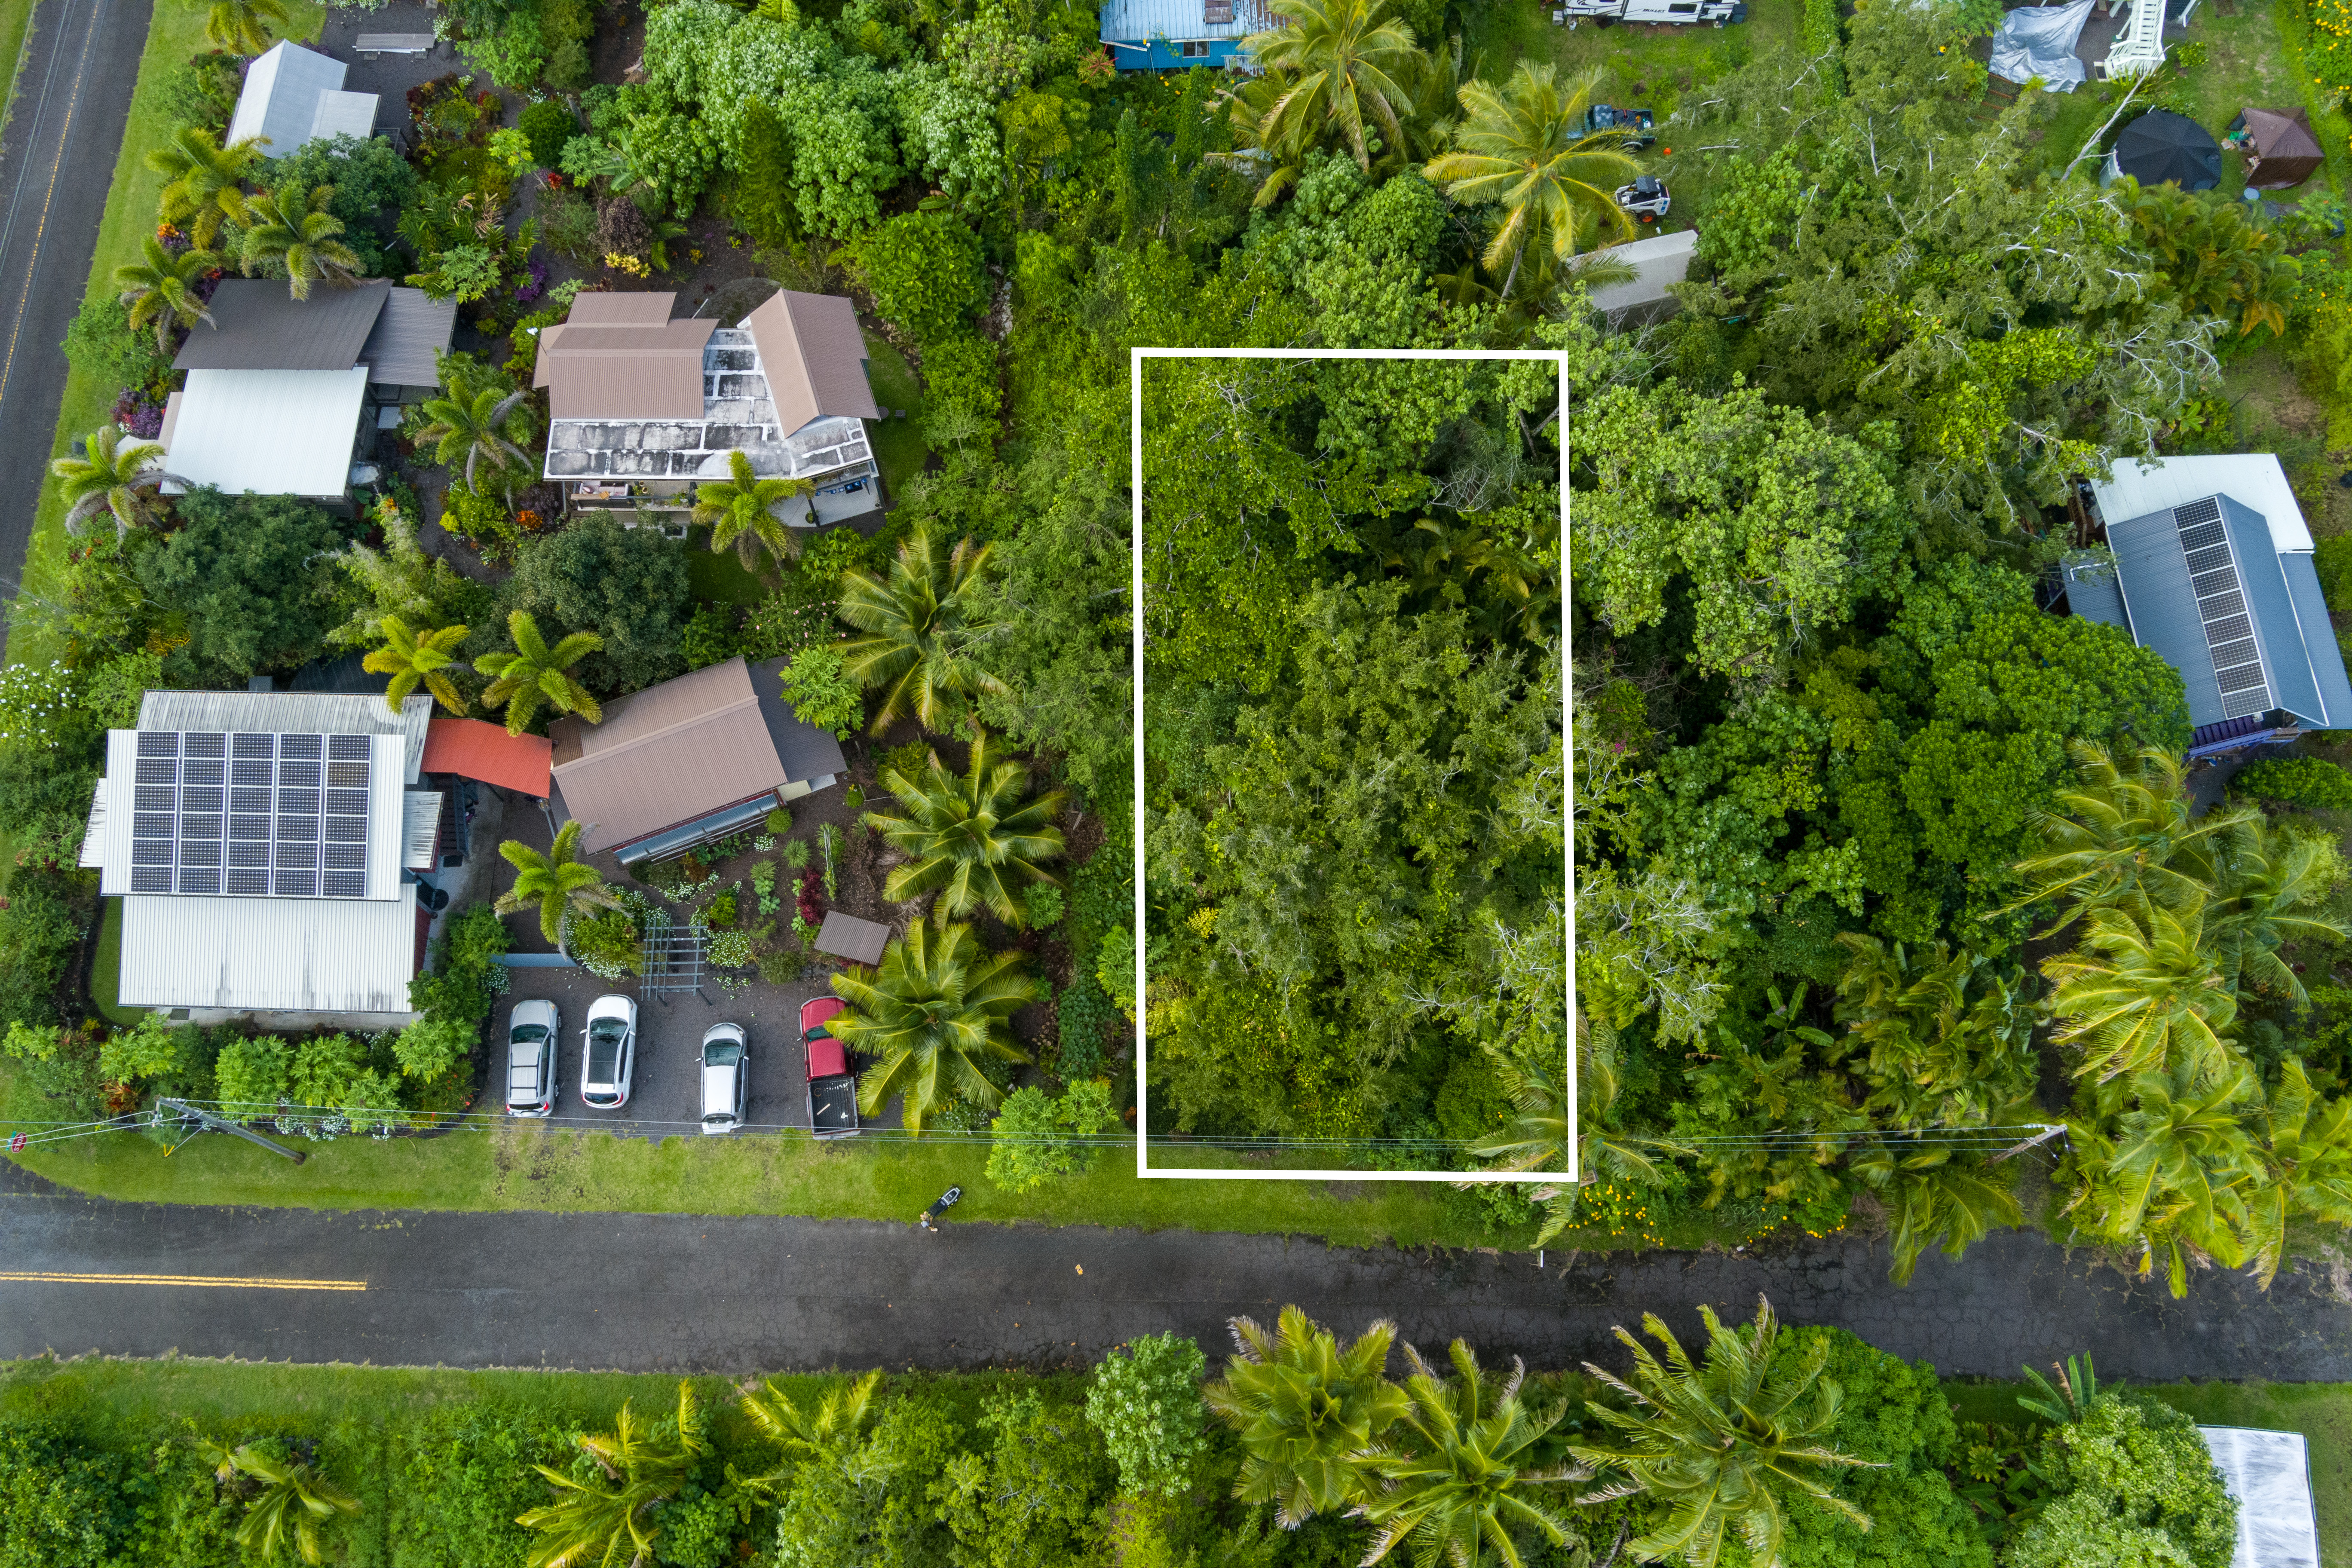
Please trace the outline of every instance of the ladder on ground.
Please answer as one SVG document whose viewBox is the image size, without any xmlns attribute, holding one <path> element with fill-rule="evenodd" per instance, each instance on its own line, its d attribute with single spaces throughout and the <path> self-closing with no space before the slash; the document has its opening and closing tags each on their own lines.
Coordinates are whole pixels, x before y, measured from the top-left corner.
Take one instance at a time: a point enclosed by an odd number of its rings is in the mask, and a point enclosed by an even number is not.
<svg viewBox="0 0 2352 1568">
<path fill-rule="evenodd" d="M 699 924 L 672 922 L 666 915 L 656 914 L 649 922 L 642 941 L 644 961 L 641 972 L 641 995 L 667 1002 L 670 996 L 690 993 L 708 1001 L 702 991 L 702 976 L 707 950 L 708 930 Z"/>
</svg>

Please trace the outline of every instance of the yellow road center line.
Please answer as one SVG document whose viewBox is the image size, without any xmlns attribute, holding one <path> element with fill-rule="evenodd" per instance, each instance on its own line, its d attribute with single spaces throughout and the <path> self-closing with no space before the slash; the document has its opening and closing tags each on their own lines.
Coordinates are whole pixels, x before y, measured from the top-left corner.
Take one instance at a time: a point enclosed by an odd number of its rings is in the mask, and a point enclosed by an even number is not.
<svg viewBox="0 0 2352 1568">
<path fill-rule="evenodd" d="M 143 1274 L 0 1270 L 0 1282 L 91 1284 L 135 1284 L 140 1285 L 363 1292 L 367 1288 L 365 1280 L 315 1279 Z"/>
</svg>

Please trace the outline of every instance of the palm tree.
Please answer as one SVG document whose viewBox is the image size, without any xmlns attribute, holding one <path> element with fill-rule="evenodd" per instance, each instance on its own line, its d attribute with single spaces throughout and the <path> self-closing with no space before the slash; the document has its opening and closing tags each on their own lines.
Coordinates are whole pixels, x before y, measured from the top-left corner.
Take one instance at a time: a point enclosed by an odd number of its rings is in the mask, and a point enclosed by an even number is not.
<svg viewBox="0 0 2352 1568">
<path fill-rule="evenodd" d="M 288 24 L 288 14 L 279 0 L 213 0 L 206 20 L 205 37 L 211 47 L 244 56 L 259 55 L 272 45 L 268 27 L 273 26 L 283 31 Z"/>
<path fill-rule="evenodd" d="M 1054 823 L 1067 795 L 1059 789 L 1024 801 L 1031 775 L 1024 763 L 1000 756 L 995 743 L 984 731 L 972 744 L 968 767 L 961 779 L 949 773 L 933 752 L 923 777 L 912 780 L 895 767 L 885 767 L 879 781 L 907 810 L 904 817 L 876 810 L 864 820 L 908 859 L 889 872 L 883 897 L 895 903 L 937 891 L 933 915 L 940 923 L 983 907 L 1015 930 L 1026 924 L 1025 907 L 1018 892 L 1031 883 L 1062 884 L 1037 864 L 1067 852 L 1064 836 Z"/>
<path fill-rule="evenodd" d="M 247 1444 L 219 1462 L 217 1446 L 210 1446 L 207 1457 L 216 1457 L 216 1479 L 223 1467 L 259 1482 L 262 1489 L 249 1501 L 235 1538 L 238 1545 L 265 1563 L 277 1563 L 289 1543 L 305 1564 L 321 1563 L 320 1527 L 339 1515 L 357 1515 L 362 1510 L 358 1501 L 326 1480 L 310 1461 L 285 1458 L 259 1445 Z"/>
<path fill-rule="evenodd" d="M 1574 1165 L 1575 1142 L 1569 1126 L 1566 1074 L 1538 1057 L 1526 1058 L 1490 1045 L 1484 1047 L 1517 1113 L 1509 1128 L 1472 1142 L 1466 1152 L 1504 1172 L 1570 1171 Z M 1606 1052 L 1590 1048 L 1590 1032 L 1580 1016 L 1580 1054 L 1577 1080 L 1580 1131 L 1587 1165 L 1618 1179 L 1655 1183 L 1664 1178 L 1654 1154 L 1674 1152 L 1673 1144 L 1629 1137 L 1610 1125 L 1609 1114 L 1619 1090 L 1616 1066 Z M 1545 1221 L 1537 1237 L 1538 1247 L 1550 1242 L 1572 1219 L 1576 1188 L 1564 1181 L 1531 1188 L 1528 1195 L 1545 1205 Z"/>
<path fill-rule="evenodd" d="M 2276 951 L 2284 942 L 2304 937 L 2339 942 L 2352 935 L 2352 927 L 2322 912 L 2294 912 L 2326 895 L 2340 862 L 2333 842 L 2289 828 L 2273 838 L 2266 819 L 2256 810 L 2227 832 L 2200 839 L 2182 856 L 2184 868 L 2212 890 L 2204 919 L 2207 945 L 2224 984 L 2235 994 L 2245 986 L 2299 1004 L 2308 1001 L 2302 984 Z"/>
<path fill-rule="evenodd" d="M 2136 1106 L 2116 1118 L 2112 1136 L 2097 1122 L 2070 1124 L 2068 1158 L 2080 1183 L 2063 1211 L 2102 1243 L 2138 1250 L 2144 1277 L 2161 1257 L 2171 1294 L 2185 1297 L 2189 1268 L 2212 1258 L 2233 1267 L 2247 1258 L 2257 1233 L 2242 1190 L 2260 1175 L 2260 1162 L 2241 1113 L 2242 1106 L 2259 1093 L 2251 1068 L 2233 1053 L 2218 1072 L 2203 1073 L 2190 1062 L 2137 1074 L 2130 1081 Z"/>
<path fill-rule="evenodd" d="M 1350 1510 L 1371 1524 L 1375 1534 L 1362 1563 L 1382 1562 L 1400 1542 L 1410 1543 L 1415 1563 L 1474 1568 L 1484 1559 L 1516 1568 L 1524 1563 L 1512 1537 L 1532 1531 L 1557 1546 L 1567 1540 L 1567 1528 L 1559 1514 L 1525 1494 L 1534 1489 L 1587 1479 L 1591 1472 L 1572 1465 L 1540 1462 L 1549 1436 L 1568 1414 L 1567 1400 L 1539 1413 L 1528 1411 L 1517 1395 L 1526 1373 L 1520 1361 L 1499 1386 L 1489 1387 L 1469 1346 L 1457 1338 L 1450 1348 L 1455 1378 L 1450 1384 L 1408 1344 L 1407 1407 L 1387 1442 L 1366 1460 L 1365 1468 L 1379 1485 Z"/>
<path fill-rule="evenodd" d="M 637 1424 L 626 1401 L 611 1433 L 580 1436 L 577 1444 L 602 1471 L 602 1479 L 581 1481 L 546 1465 L 532 1466 L 559 1490 L 558 1500 L 520 1516 L 516 1522 L 542 1534 L 527 1560 L 528 1568 L 616 1568 L 625 1562 L 636 1568 L 650 1562 L 660 1527 L 653 1518 L 659 1505 L 676 1496 L 708 1447 L 689 1383 L 680 1380 L 677 1416 L 647 1430 Z"/>
<path fill-rule="evenodd" d="M 2300 1058 L 2288 1057 L 2282 1065 L 2280 1083 L 2271 1091 L 2261 1122 L 2260 1179 L 2248 1196 L 2252 1262 L 2258 1281 L 2266 1290 L 2285 1259 L 2289 1220 L 2304 1216 L 2336 1226 L 2352 1225 L 2352 1096 L 2326 1100 L 2312 1086 Z"/>
<path fill-rule="evenodd" d="M 1265 71 L 1286 73 L 1283 89 L 1257 121 L 1262 144 L 1296 145 L 1336 138 L 1347 147 L 1360 168 L 1370 173 L 1372 151 L 1367 132 L 1367 119 L 1392 148 L 1404 140 L 1400 110 L 1410 112 L 1412 95 L 1403 84 L 1418 71 L 1423 57 L 1409 24 L 1388 15 L 1388 0 L 1270 0 L 1270 10 L 1286 23 L 1280 28 L 1250 36 L 1243 46 Z"/>
<path fill-rule="evenodd" d="M 1229 1320 L 1236 1351 L 1223 1379 L 1202 1389 L 1206 1405 L 1237 1430 L 1244 1453 L 1234 1496 L 1253 1504 L 1270 1502 L 1283 1529 L 1297 1529 L 1311 1516 L 1349 1506 L 1362 1489 L 1357 1459 L 1406 1412 L 1408 1396 L 1382 1375 L 1397 1325 L 1381 1319 L 1345 1348 L 1294 1304 L 1283 1308 L 1273 1335 L 1247 1316 Z"/>
<path fill-rule="evenodd" d="M 435 461 L 444 468 L 454 468 L 462 455 L 467 489 L 475 490 L 478 463 L 485 458 L 507 482 L 509 501 L 513 469 L 530 468 L 530 457 L 511 437 L 520 427 L 528 440 L 528 426 L 517 426 L 518 412 L 530 395 L 528 388 L 503 394 L 496 384 L 475 391 L 457 364 L 448 364 L 444 371 L 445 397 L 426 400 L 421 407 L 430 422 L 418 434 L 419 442 L 436 442 Z"/>
<path fill-rule="evenodd" d="M 469 628 L 461 625 L 433 630 L 412 631 L 400 616 L 386 614 L 376 622 L 379 634 L 384 638 L 384 646 L 368 654 L 362 662 L 366 670 L 393 676 L 385 694 L 386 707 L 396 715 L 405 699 L 421 682 L 445 708 L 460 716 L 467 710 L 468 702 L 444 670 L 465 668 L 453 652 L 467 637 Z"/>
<path fill-rule="evenodd" d="M 506 724 L 509 735 L 520 735 L 530 724 L 542 700 L 562 712 L 576 714 L 593 723 L 601 722 L 601 705 L 570 672 L 570 667 L 604 646 L 598 635 L 583 631 L 566 637 L 551 647 L 542 637 L 531 615 L 520 610 L 509 613 L 509 629 L 516 652 L 486 654 L 474 661 L 475 671 L 494 678 L 481 697 L 486 708 L 507 707 Z"/>
<path fill-rule="evenodd" d="M 928 526 L 919 523 L 914 532 L 900 544 L 885 580 L 857 569 L 844 574 L 836 615 L 864 634 L 842 644 L 845 672 L 865 687 L 883 686 L 887 691 L 868 731 L 878 736 L 899 718 L 912 715 L 926 730 L 944 730 L 956 708 L 977 693 L 1003 694 L 1007 689 L 996 678 L 971 667 L 961 647 L 975 627 L 967 624 L 967 595 L 986 571 L 992 549 L 966 538 L 943 558 Z"/>
<path fill-rule="evenodd" d="M 134 329 L 152 322 L 159 348 L 168 353 L 173 327 L 192 327 L 199 320 L 216 326 L 211 312 L 194 290 L 204 276 L 219 266 L 223 258 L 209 250 L 193 249 L 175 256 L 152 235 L 143 240 L 144 261 L 118 266 L 112 279 L 121 302 L 129 307 L 127 322 Z"/>
<path fill-rule="evenodd" d="M 308 300 L 314 281 L 324 280 L 336 287 L 347 287 L 356 281 L 362 264 L 356 254 L 339 238 L 346 226 L 327 210 L 334 191 L 330 184 L 305 188 L 299 180 L 287 180 L 273 190 L 249 196 L 245 204 L 250 222 L 240 253 L 240 267 L 248 277 L 272 265 L 285 268 L 293 299 Z"/>
<path fill-rule="evenodd" d="M 2220 1072 L 2234 1055 L 2221 1035 L 2237 1016 L 2236 997 L 2224 986 L 2205 939 L 2202 899 L 2191 896 L 2180 910 L 2152 906 L 2145 925 L 2120 908 L 2094 908 L 2086 918 L 2084 936 L 2075 951 L 2043 961 L 2042 973 L 2057 984 L 2043 1005 L 2061 1021 L 2053 1039 L 2083 1052 L 2075 1076 L 2099 1083 L 2189 1064 L 2206 1073 Z"/>
<path fill-rule="evenodd" d="M 1702 1369 L 1656 1314 L 1644 1314 L 1644 1331 L 1666 1350 L 1664 1364 L 1621 1326 L 1613 1331 L 1633 1352 L 1636 1365 L 1630 1384 L 1587 1362 L 1587 1371 L 1627 1399 L 1630 1409 L 1592 1403 L 1588 1413 L 1624 1436 L 1619 1447 L 1571 1443 L 1569 1449 L 1580 1462 L 1622 1472 L 1630 1484 L 1604 1489 L 1585 1501 L 1641 1490 L 1665 1506 L 1664 1517 L 1630 1548 L 1646 1561 L 1679 1554 L 1696 1568 L 1715 1568 L 1728 1533 L 1736 1528 L 1758 1568 L 1776 1568 L 1785 1531 L 1784 1498 L 1800 1494 L 1868 1530 L 1870 1519 L 1832 1491 L 1817 1471 L 1864 1464 L 1826 1443 L 1841 1414 L 1842 1390 L 1822 1373 L 1829 1343 L 1817 1338 L 1799 1362 L 1776 1374 L 1772 1366 L 1780 1330 L 1769 1302 L 1760 1298 L 1756 1321 L 1744 1328 L 1727 1328 L 1706 1305 L 1699 1308 L 1710 1339 Z"/>
<path fill-rule="evenodd" d="M 798 558 L 803 545 L 800 535 L 777 517 L 772 508 L 789 499 L 809 493 L 814 486 L 801 479 L 759 479 L 747 453 L 737 449 L 728 454 L 731 479 L 699 483 L 691 521 L 713 527 L 710 548 L 715 553 L 733 545 L 746 572 L 756 571 L 759 551 L 762 545 L 780 565 Z"/>
<path fill-rule="evenodd" d="M 2031 1107 L 2038 1071 L 2031 1038 L 2034 1012 L 2021 989 L 1983 957 L 1965 949 L 1955 954 L 1941 942 L 1922 957 L 1863 933 L 1842 933 L 1836 940 L 1853 953 L 1838 983 L 1837 1021 L 1845 1028 L 1835 1047 L 1843 1055 L 1859 1047 L 1865 1055 L 1859 1075 L 1872 1087 L 1864 1107 L 1881 1114 L 1882 1124 L 1901 1127 L 1981 1127 L 2007 1123 Z"/>
<path fill-rule="evenodd" d="M 985 956 L 970 925 L 956 922 L 938 931 L 919 922 L 885 952 L 878 970 L 852 966 L 833 976 L 833 990 L 848 1004 L 826 1026 L 850 1050 L 879 1058 L 865 1074 L 860 1091 L 861 1111 L 874 1117 L 894 1094 L 903 1094 L 904 1125 L 916 1133 L 933 1111 L 957 1098 L 991 1110 L 1002 1097 L 978 1066 L 982 1056 L 1019 1064 L 1031 1059 L 1013 1041 L 1008 1021 L 1019 1007 L 1045 994 L 1037 982 L 1022 973 L 1023 955 L 1016 952 Z"/>
<path fill-rule="evenodd" d="M 2153 903 L 2177 903 L 2211 890 L 2193 874 L 2172 866 L 2176 856 L 2206 841 L 2238 832 L 2259 808 L 2244 806 L 2197 815 L 2187 795 L 2182 761 L 2159 748 L 2144 748 L 2125 766 L 2101 747 L 2075 740 L 2068 746 L 2080 783 L 2055 796 L 2062 812 L 2036 811 L 2033 819 L 2046 847 L 2015 865 L 2032 890 L 2014 908 L 2063 898 L 2074 907 L 2053 931 L 2091 908 L 2114 903 L 2144 919 Z"/>
<path fill-rule="evenodd" d="M 1856 1150 L 1849 1156 L 1848 1168 L 1887 1210 L 1892 1259 L 1889 1277 L 1898 1285 L 1907 1284 L 1926 1250 L 1941 1239 L 1944 1254 L 1956 1259 L 1996 1226 L 2014 1226 L 2023 1223 L 2022 1210 L 2009 1188 L 1981 1160 L 1955 1156 L 1951 1146 L 1891 1136 L 1881 1142 Z"/>
<path fill-rule="evenodd" d="M 514 886 L 497 900 L 495 909 L 503 915 L 537 903 L 543 937 L 551 944 L 560 943 L 562 928 L 574 917 L 586 918 L 594 910 L 623 908 L 595 868 L 577 860 L 578 841 L 585 825 L 568 819 L 554 837 L 550 851 L 544 854 L 520 841 L 509 840 L 500 844 L 500 852 L 518 870 Z"/>
<path fill-rule="evenodd" d="M 161 444 L 141 440 L 125 441 L 123 428 L 110 422 L 84 439 L 80 455 L 55 458 L 50 466 L 70 506 L 65 520 L 68 531 L 78 534 L 101 511 L 111 514 L 121 538 L 135 527 L 150 525 L 156 520 L 155 491 L 164 482 L 185 485 L 188 481 L 165 472 L 160 466 L 166 451 Z"/>
<path fill-rule="evenodd" d="M 199 249 L 214 245 L 225 220 L 247 221 L 242 183 L 260 155 L 263 138 L 249 137 L 224 148 L 213 132 L 198 126 L 184 126 L 175 131 L 168 142 L 145 153 L 146 167 L 168 178 L 161 195 L 160 218 L 185 228 Z"/>
<path fill-rule="evenodd" d="M 836 1386 L 827 1392 L 813 1409 L 804 1410 L 769 1378 L 763 1394 L 744 1394 L 739 1404 L 759 1435 L 779 1445 L 784 1453 L 779 1468 L 767 1475 L 744 1479 L 747 1485 L 772 1493 L 789 1482 L 803 1462 L 814 1461 L 835 1468 L 846 1468 L 870 1413 L 881 1373 L 873 1370 L 846 1388 Z"/>
<path fill-rule="evenodd" d="M 1302 174 L 1307 156 L 1316 146 L 1311 131 L 1302 116 L 1275 121 L 1271 111 L 1282 102 L 1297 77 L 1290 71 L 1267 71 L 1249 78 L 1228 95 L 1231 125 L 1239 152 L 1205 153 L 1203 159 L 1246 170 L 1258 183 L 1252 206 L 1270 209 Z"/>
<path fill-rule="evenodd" d="M 1530 247 L 1549 263 L 1565 263 L 1583 250 L 1586 234 L 1600 229 L 1630 238 L 1635 226 L 1615 202 L 1614 189 L 1639 172 L 1615 133 L 1586 132 L 1586 116 L 1600 73 L 1596 70 L 1562 84 L 1553 65 L 1522 62 L 1500 89 L 1483 82 L 1467 82 L 1459 92 L 1465 118 L 1454 135 L 1457 149 L 1430 161 L 1424 174 L 1459 203 L 1497 203 L 1505 213 L 1482 257 L 1489 272 L 1508 269 L 1500 291 L 1508 298 Z"/>
</svg>

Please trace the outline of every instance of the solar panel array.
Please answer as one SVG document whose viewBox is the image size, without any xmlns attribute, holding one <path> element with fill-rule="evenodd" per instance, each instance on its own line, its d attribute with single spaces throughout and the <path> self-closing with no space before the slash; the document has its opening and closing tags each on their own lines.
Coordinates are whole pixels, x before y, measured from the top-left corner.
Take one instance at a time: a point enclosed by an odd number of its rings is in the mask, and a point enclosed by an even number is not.
<svg viewBox="0 0 2352 1568">
<path fill-rule="evenodd" d="M 2186 559 L 2226 717 L 2236 718 L 2268 712 L 2273 704 L 2242 583 L 2217 501 L 2208 498 L 2175 508 L 2173 519 Z"/>
<path fill-rule="evenodd" d="M 371 738 L 364 735 L 141 731 L 137 737 L 131 842 L 131 891 L 257 897 L 358 899 L 367 895 Z"/>
</svg>

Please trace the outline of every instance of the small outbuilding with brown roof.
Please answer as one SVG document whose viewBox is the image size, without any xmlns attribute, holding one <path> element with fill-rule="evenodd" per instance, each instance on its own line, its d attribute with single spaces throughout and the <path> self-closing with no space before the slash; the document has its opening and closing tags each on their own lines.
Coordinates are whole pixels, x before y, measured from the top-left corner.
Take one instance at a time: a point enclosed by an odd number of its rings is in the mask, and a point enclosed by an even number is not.
<svg viewBox="0 0 2352 1568">
<path fill-rule="evenodd" d="M 2248 187 L 2264 191 L 2292 188 L 2321 169 L 2325 158 L 2305 110 L 2278 110 L 2247 107 L 2229 127 L 2229 142 L 2248 153 Z"/>
</svg>

